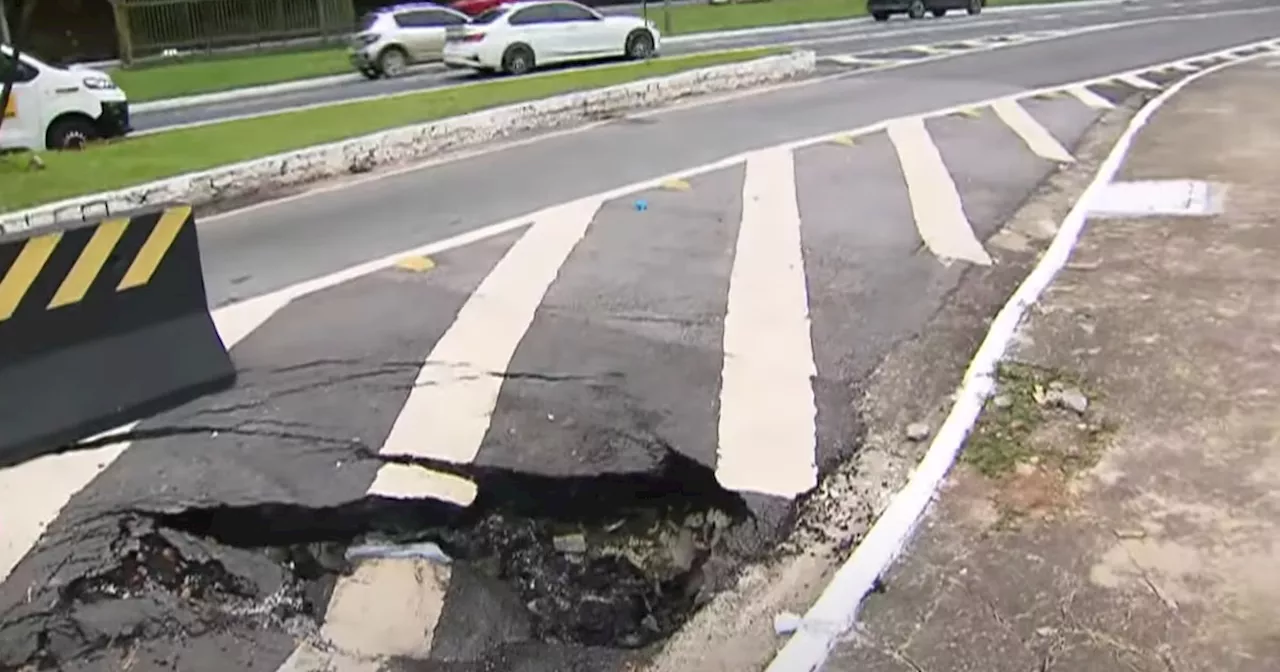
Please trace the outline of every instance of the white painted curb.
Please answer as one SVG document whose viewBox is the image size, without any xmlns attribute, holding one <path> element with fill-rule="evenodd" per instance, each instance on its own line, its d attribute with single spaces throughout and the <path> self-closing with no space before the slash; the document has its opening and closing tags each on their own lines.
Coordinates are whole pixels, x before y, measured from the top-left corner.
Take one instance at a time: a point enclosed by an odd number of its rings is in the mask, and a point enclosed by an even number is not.
<svg viewBox="0 0 1280 672">
<path fill-rule="evenodd" d="M 280 83 L 240 88 L 203 94 L 143 102 L 131 105 L 131 112 L 140 114 L 222 103 L 258 97 L 263 97 L 346 84 L 363 80 L 363 76 L 356 73 L 302 79 Z M 850 19 L 812 22 L 666 36 L 662 38 L 662 44 L 699 44 L 794 32 L 808 32 L 820 30 L 837 30 L 871 23 L 870 19 L 864 16 Z M 1049 4 L 1027 4 L 988 8 L 987 13 L 1011 13 L 1031 11 L 1047 11 L 1052 8 L 1071 10 L 1131 3 L 1135 0 L 1067 0 Z M 415 70 L 414 74 L 443 70 L 442 66 L 432 64 L 425 69 Z M 85 67 L 106 67 L 114 62 L 87 63 Z M 344 100 L 335 103 L 349 102 Z"/>
<path fill-rule="evenodd" d="M 956 400 L 945 421 L 905 486 L 899 491 L 803 618 L 800 626 L 767 668 L 765 672 L 814 672 L 819 669 L 840 637 L 853 626 L 863 601 L 900 554 L 957 457 L 995 383 L 993 375 L 1026 312 L 1038 299 L 1067 261 L 1084 228 L 1091 201 L 1113 180 L 1137 134 L 1161 106 L 1187 85 L 1205 75 L 1267 54 L 1229 61 L 1188 75 L 1153 98 L 1137 112 L 1061 225 L 1056 236 L 1042 258 L 997 315 L 968 368 Z"/>
<path fill-rule="evenodd" d="M 120 211 L 153 203 L 183 200 L 197 205 L 369 170 L 379 166 L 418 159 L 444 151 L 487 142 L 510 135 L 659 105 L 692 96 L 743 89 L 782 81 L 813 73 L 817 65 L 814 51 L 797 51 L 787 54 L 704 68 L 598 89 L 567 94 L 384 131 L 358 137 L 97 194 L 76 197 L 0 216 L 0 233 L 19 231 L 85 215 Z"/>
</svg>

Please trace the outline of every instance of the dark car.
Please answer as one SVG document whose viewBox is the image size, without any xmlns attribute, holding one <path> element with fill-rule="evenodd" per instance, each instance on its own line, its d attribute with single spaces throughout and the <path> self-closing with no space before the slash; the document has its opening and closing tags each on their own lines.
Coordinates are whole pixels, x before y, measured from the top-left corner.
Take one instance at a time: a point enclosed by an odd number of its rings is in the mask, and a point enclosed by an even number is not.
<svg viewBox="0 0 1280 672">
<path fill-rule="evenodd" d="M 876 21 L 887 21 L 892 14 L 903 13 L 914 19 L 923 18 L 926 13 L 931 13 L 936 17 L 942 17 L 950 10 L 964 10 L 971 15 L 979 14 L 985 4 L 985 0 L 868 0 L 867 11 Z"/>
</svg>

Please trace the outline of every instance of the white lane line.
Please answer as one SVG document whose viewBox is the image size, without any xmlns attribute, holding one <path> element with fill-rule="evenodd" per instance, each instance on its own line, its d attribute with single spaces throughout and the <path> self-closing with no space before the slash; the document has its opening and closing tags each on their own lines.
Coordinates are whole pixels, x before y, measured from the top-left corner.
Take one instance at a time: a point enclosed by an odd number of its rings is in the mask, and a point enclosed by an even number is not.
<svg viewBox="0 0 1280 672">
<path fill-rule="evenodd" d="M 390 456 L 426 457 L 466 464 L 474 460 L 488 429 L 505 373 L 516 349 L 534 319 L 535 312 L 572 249 L 581 241 L 603 200 L 597 197 L 583 199 L 543 211 L 519 240 L 507 252 L 462 307 L 452 325 L 435 346 L 419 372 L 413 389 L 379 453 Z"/>
<path fill-rule="evenodd" d="M 829 56 L 821 57 L 821 60 L 825 60 L 831 62 L 851 66 L 867 64 L 879 64 L 875 61 L 865 60 L 853 55 L 833 55 Z"/>
<path fill-rule="evenodd" d="M 992 260 L 975 235 L 965 213 L 957 188 L 921 118 L 909 118 L 891 122 L 886 126 L 887 134 L 896 151 L 906 184 L 917 228 L 925 245 L 944 262 L 955 259 L 963 260 L 982 265 L 990 265 Z"/>
<path fill-rule="evenodd" d="M 1150 81 L 1143 78 L 1138 74 L 1125 74 L 1117 77 L 1118 81 L 1137 88 L 1149 90 L 1156 90 L 1162 87 Z"/>
<path fill-rule="evenodd" d="M 1180 62 L 1169 65 L 1169 67 L 1173 69 L 1185 72 L 1196 72 L 1202 69 L 1198 66 L 1187 62 Z"/>
<path fill-rule="evenodd" d="M 1070 163 L 1076 161 L 1071 155 L 1048 130 L 1033 117 L 1014 99 L 1003 99 L 992 104 L 993 109 L 1000 120 L 1018 135 L 1030 150 L 1042 158 L 1063 163 Z"/>
<path fill-rule="evenodd" d="M 381 466 L 375 474 L 375 479 L 368 489 L 367 495 L 398 499 L 434 499 L 451 503 L 464 507 L 471 506 L 478 494 L 477 485 L 468 479 L 410 464 L 388 463 Z"/>
<path fill-rule="evenodd" d="M 1114 104 L 1102 96 L 1096 93 L 1084 85 L 1069 86 L 1064 90 L 1069 94 L 1073 96 L 1086 105 L 1094 109 L 1105 110 L 1114 108 Z"/>
<path fill-rule="evenodd" d="M 426 659 L 429 655 L 451 574 L 449 566 L 421 559 L 374 559 L 361 562 L 350 575 L 341 577 L 335 585 L 318 641 L 303 641 L 276 672 L 379 672 L 394 658 Z"/>
<path fill-rule="evenodd" d="M 812 344 L 793 156 L 788 148 L 775 148 L 748 155 L 743 189 L 742 216 L 728 290 L 728 304 L 724 320 L 723 357 L 716 471 L 717 481 L 727 489 L 791 498 L 816 487 L 816 404 L 812 384 L 816 372 Z"/>
</svg>

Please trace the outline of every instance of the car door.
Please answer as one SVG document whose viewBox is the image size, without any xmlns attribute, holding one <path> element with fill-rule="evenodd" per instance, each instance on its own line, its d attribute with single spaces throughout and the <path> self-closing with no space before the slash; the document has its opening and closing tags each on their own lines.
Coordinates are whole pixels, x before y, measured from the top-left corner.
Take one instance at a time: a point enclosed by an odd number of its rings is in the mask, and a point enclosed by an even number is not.
<svg viewBox="0 0 1280 672">
<path fill-rule="evenodd" d="M 622 39 L 616 40 L 618 44 L 613 46 L 610 27 L 597 15 L 585 7 L 574 3 L 558 2 L 552 4 L 555 18 L 565 42 L 565 57 L 575 59 L 595 57 L 605 53 L 622 50 Z"/>
<path fill-rule="evenodd" d="M 507 22 L 512 30 L 508 43 L 523 42 L 533 48 L 536 64 L 543 65 L 564 60 L 565 38 L 562 28 L 555 20 L 553 7 L 549 4 L 539 4 L 523 8 L 511 15 Z"/>
<path fill-rule="evenodd" d="M 418 19 L 419 24 L 414 30 L 422 33 L 421 39 L 423 46 L 424 60 L 438 60 L 442 58 L 444 46 L 449 28 L 465 25 L 469 19 L 464 14 L 447 9 L 433 9 L 420 12 L 423 16 Z"/>
<path fill-rule="evenodd" d="M 40 150 L 44 148 L 45 121 L 43 113 L 42 92 L 37 81 L 40 72 L 28 63 L 16 62 L 11 53 L 0 52 L 0 85 L 12 75 L 14 82 L 9 100 L 3 111 L 3 120 L 0 124 L 0 148 L 6 149 L 17 148 Z"/>
</svg>

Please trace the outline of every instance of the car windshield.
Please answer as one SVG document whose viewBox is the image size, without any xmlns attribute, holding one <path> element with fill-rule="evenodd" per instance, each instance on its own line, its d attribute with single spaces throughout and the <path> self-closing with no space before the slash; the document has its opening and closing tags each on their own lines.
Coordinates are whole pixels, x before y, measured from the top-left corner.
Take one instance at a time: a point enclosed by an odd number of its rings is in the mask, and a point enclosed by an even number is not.
<svg viewBox="0 0 1280 672">
<path fill-rule="evenodd" d="M 483 12 L 471 20 L 471 24 L 482 25 L 486 25 L 492 23 L 508 12 L 508 7 L 500 6 L 495 8 L 487 10 Z"/>
</svg>

